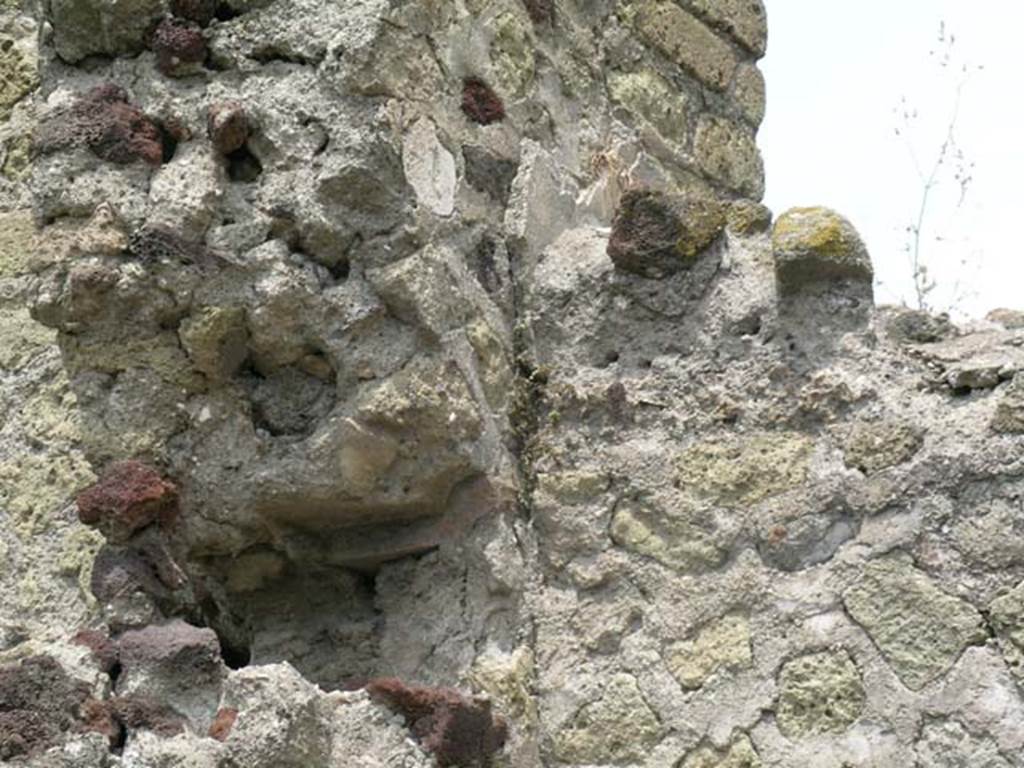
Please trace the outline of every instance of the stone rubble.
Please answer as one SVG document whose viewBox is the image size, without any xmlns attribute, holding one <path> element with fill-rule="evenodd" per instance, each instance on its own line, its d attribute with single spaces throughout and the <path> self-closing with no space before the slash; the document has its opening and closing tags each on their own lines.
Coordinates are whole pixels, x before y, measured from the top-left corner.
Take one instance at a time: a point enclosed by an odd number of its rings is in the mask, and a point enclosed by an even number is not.
<svg viewBox="0 0 1024 768">
<path fill-rule="evenodd" d="M 923 311 L 874 306 L 872 261 L 852 222 L 823 207 L 769 212 L 755 133 L 765 111 L 766 12 L 761 0 L 34 0 L 0 0 L 0 563 L 0 761 L 38 768 L 472 768 L 761 768 L 1024 767 L 1024 328 L 1019 311 L 1000 310 L 970 330 Z"/>
</svg>

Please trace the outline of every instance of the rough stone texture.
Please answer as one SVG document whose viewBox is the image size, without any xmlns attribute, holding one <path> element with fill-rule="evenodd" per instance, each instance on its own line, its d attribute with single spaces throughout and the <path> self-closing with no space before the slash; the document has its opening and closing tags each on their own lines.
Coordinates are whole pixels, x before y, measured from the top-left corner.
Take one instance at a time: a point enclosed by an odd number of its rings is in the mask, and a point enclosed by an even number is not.
<svg viewBox="0 0 1024 768">
<path fill-rule="evenodd" d="M 716 201 L 695 199 L 675 199 L 654 191 L 637 190 L 625 192 L 616 212 L 608 245 L 608 254 L 617 267 L 628 272 L 652 278 L 659 278 L 672 274 L 690 266 L 703 251 L 710 246 L 725 227 L 725 213 L 721 204 Z"/>
<path fill-rule="evenodd" d="M 177 491 L 174 485 L 162 477 L 157 470 L 138 461 L 125 461 L 113 464 L 102 473 L 96 483 L 84 490 L 76 497 L 79 519 L 87 525 L 97 527 L 109 541 L 124 541 L 138 530 L 153 523 L 170 524 L 178 512 Z"/>
<path fill-rule="evenodd" d="M 847 652 L 840 650 L 807 655 L 787 662 L 779 673 L 779 698 L 776 714 L 780 731 L 791 739 L 809 735 L 848 728 L 863 712 L 866 696 L 860 674 Z"/>
<path fill-rule="evenodd" d="M 850 225 L 831 212 L 791 212 L 772 227 L 754 135 L 764 109 L 765 11 L 756 0 L 464 0 L 226 0 L 0 3 L 0 574 L 0 668 L 43 656 L 57 660 L 69 693 L 46 712 L 19 705 L 17 736 L 34 754 L 9 761 L 46 768 L 282 768 L 437 765 L 425 741 L 498 768 L 1005 765 L 1021 768 L 1024 750 L 1019 587 L 1024 580 L 1024 453 L 1016 419 L 1024 333 L 1007 312 L 967 329 L 922 312 L 872 306 L 870 264 Z M 125 460 L 160 470 L 106 527 L 110 541 L 77 519 L 75 497 Z M 707 204 L 700 231 L 669 224 L 648 248 L 629 204 L 641 198 Z M 439 704 L 420 727 L 375 701 L 362 685 L 388 676 Z M 151 34 L 168 14 L 196 47 L 188 66 Z M 146 499 L 170 482 L 176 487 L 177 518 L 162 526 Z M 657 268 L 622 269 L 610 255 L 615 256 L 691 253 Z"/>
<path fill-rule="evenodd" d="M 868 474 L 901 464 L 911 459 L 921 448 L 923 441 L 919 431 L 908 424 L 895 422 L 857 424 L 853 427 L 843 442 L 844 460 L 848 467 L 858 469 Z"/>
<path fill-rule="evenodd" d="M 864 282 L 870 285 L 873 275 L 870 258 L 858 234 L 848 221 L 834 212 L 823 208 L 791 209 L 776 220 L 772 234 L 772 245 L 780 291 L 790 293 L 815 282 L 847 279 Z"/>
<path fill-rule="evenodd" d="M 454 690 L 410 687 L 393 677 L 371 680 L 365 687 L 371 698 L 380 702 L 403 717 L 411 732 L 422 746 L 436 757 L 439 766 L 464 766 L 468 768 L 489 763 L 493 754 L 503 746 L 507 737 L 507 726 L 503 720 L 492 715 L 489 701 L 485 699 L 473 700 Z"/>
<path fill-rule="evenodd" d="M 923 572 L 916 568 L 907 556 L 893 555 L 873 561 L 867 565 L 860 580 L 844 594 L 844 603 L 853 618 L 864 627 L 904 683 L 913 690 L 919 690 L 951 667 L 968 644 L 984 642 L 985 638 L 981 614 L 968 603 L 944 592 Z"/>
</svg>

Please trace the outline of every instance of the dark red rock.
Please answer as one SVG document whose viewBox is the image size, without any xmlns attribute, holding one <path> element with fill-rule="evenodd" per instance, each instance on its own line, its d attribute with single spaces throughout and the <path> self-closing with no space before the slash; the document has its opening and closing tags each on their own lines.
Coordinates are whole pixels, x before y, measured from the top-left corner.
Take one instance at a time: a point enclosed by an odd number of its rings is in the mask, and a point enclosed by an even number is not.
<svg viewBox="0 0 1024 768">
<path fill-rule="evenodd" d="M 207 53 L 206 42 L 201 28 L 196 23 L 166 16 L 152 33 L 151 48 L 156 55 L 158 68 L 164 75 L 173 76 L 187 73 L 205 61 Z"/>
<path fill-rule="evenodd" d="M 219 680 L 223 670 L 219 642 L 214 630 L 192 626 L 181 620 L 175 620 L 162 625 L 153 625 L 125 632 L 120 639 L 120 658 L 123 674 L 128 675 L 139 669 L 145 669 L 149 675 L 157 674 L 183 688 L 202 686 Z"/>
<path fill-rule="evenodd" d="M 179 713 L 158 700 L 143 696 L 133 695 L 111 699 L 109 703 L 114 718 L 127 730 L 146 729 L 164 737 L 173 736 L 184 731 L 185 719 Z"/>
<path fill-rule="evenodd" d="M 240 103 L 233 101 L 228 101 L 211 105 L 208 112 L 207 125 L 208 134 L 216 149 L 222 154 L 227 155 L 240 149 L 244 146 L 250 135 L 249 122 L 244 109 Z"/>
<path fill-rule="evenodd" d="M 219 741 L 225 741 L 230 733 L 237 718 L 238 714 L 238 710 L 233 708 L 220 708 L 215 715 L 208 732 L 208 736 Z"/>
<path fill-rule="evenodd" d="M 170 10 L 173 15 L 193 22 L 203 27 L 207 26 L 215 17 L 218 5 L 218 0 L 170 0 Z"/>
<path fill-rule="evenodd" d="M 118 662 L 118 648 L 116 642 L 111 639 L 107 632 L 94 629 L 83 629 L 76 633 L 72 639 L 73 643 L 87 647 L 103 672 L 110 674 L 115 668 Z"/>
<path fill-rule="evenodd" d="M 128 164 L 138 160 L 157 166 L 163 161 L 163 136 L 160 126 L 136 107 L 128 103 L 127 93 L 117 85 L 106 83 L 93 88 L 71 106 L 55 110 L 41 121 L 34 136 L 34 147 L 37 152 L 45 154 L 81 146 L 87 147 L 100 158 L 118 164 Z"/>
<path fill-rule="evenodd" d="M 404 717 L 412 734 L 423 747 L 434 754 L 439 766 L 484 766 L 489 764 L 493 753 L 501 749 L 507 738 L 507 725 L 503 718 L 492 714 L 490 702 L 485 699 L 467 696 L 453 689 L 408 686 L 396 678 L 379 678 L 370 681 L 365 687 L 372 699 Z"/>
<path fill-rule="evenodd" d="M 462 110 L 471 120 L 481 125 L 488 125 L 503 120 L 505 116 L 505 109 L 501 99 L 486 82 L 478 78 L 473 77 L 463 80 Z"/>
<path fill-rule="evenodd" d="M 524 5 L 529 16 L 535 24 L 542 24 L 552 22 L 554 17 L 554 0 L 523 0 Z"/>
<path fill-rule="evenodd" d="M 36 754 L 60 743 L 67 732 L 79 728 L 80 708 L 89 696 L 88 685 L 71 679 L 57 661 L 50 656 L 40 655 L 23 659 L 20 663 L 0 667 L 0 760 L 4 761 L 17 756 Z"/>
<path fill-rule="evenodd" d="M 108 467 L 96 483 L 77 495 L 78 516 L 84 524 L 98 528 L 109 541 L 124 541 L 137 531 L 155 522 L 165 525 L 174 519 L 178 511 L 176 488 L 154 468 L 139 461 L 130 460 L 115 463 Z"/>
<path fill-rule="evenodd" d="M 136 694 L 104 700 L 89 698 L 81 708 L 82 730 L 97 732 L 107 737 L 112 748 L 123 743 L 126 732 L 133 730 L 149 730 L 163 737 L 170 737 L 184 731 L 186 719 L 174 710 L 156 699 Z"/>
</svg>

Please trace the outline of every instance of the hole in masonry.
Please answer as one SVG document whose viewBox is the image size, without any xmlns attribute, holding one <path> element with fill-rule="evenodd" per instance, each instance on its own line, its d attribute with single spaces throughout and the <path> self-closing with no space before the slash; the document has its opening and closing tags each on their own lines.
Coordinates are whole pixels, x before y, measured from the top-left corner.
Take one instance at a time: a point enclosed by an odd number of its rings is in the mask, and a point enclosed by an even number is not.
<svg viewBox="0 0 1024 768">
<path fill-rule="evenodd" d="M 262 173 L 262 165 L 258 159 L 247 147 L 244 146 L 227 155 L 228 175 L 232 182 L 250 183 L 256 181 Z"/>
<path fill-rule="evenodd" d="M 247 667 L 251 661 L 251 650 L 247 647 L 229 643 L 221 638 L 221 655 L 224 662 L 230 669 L 235 670 L 241 669 Z"/>
<path fill-rule="evenodd" d="M 228 2 L 220 2 L 215 11 L 215 18 L 220 21 L 229 21 L 241 15 L 241 12 L 232 7 Z"/>
<path fill-rule="evenodd" d="M 171 162 L 175 155 L 180 140 L 172 132 L 162 125 L 160 126 L 161 142 L 161 159 L 164 164 Z"/>
</svg>

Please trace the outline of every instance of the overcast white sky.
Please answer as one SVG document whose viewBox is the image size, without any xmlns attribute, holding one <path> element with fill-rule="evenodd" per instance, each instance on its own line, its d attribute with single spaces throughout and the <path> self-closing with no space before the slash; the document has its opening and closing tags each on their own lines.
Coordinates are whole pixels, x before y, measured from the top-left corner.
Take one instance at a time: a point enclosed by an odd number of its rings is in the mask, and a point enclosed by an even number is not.
<svg viewBox="0 0 1024 768">
<path fill-rule="evenodd" d="M 941 20 L 955 36 L 954 62 L 985 66 L 983 71 L 972 74 L 964 86 L 957 136 L 965 156 L 974 163 L 973 182 L 961 207 L 957 207 L 958 189 L 950 176 L 938 189 L 925 222 L 924 252 L 939 286 L 931 297 L 939 309 L 947 309 L 959 284 L 957 304 L 964 314 L 979 317 L 994 307 L 1024 308 L 1024 188 L 1024 105 L 1020 38 L 1024 23 L 1024 2 L 1015 0 L 766 0 L 769 20 L 769 52 L 762 64 L 768 83 L 767 117 L 758 139 L 766 162 L 767 190 L 765 201 L 777 215 L 792 205 L 827 205 L 846 215 L 860 231 L 870 249 L 880 283 L 876 294 L 880 304 L 912 299 L 911 269 L 904 252 L 905 226 L 915 217 L 923 189 L 905 141 L 894 133 L 899 121 L 894 111 L 904 95 L 918 110 L 917 128 L 910 138 L 922 166 L 930 166 L 945 134 L 957 85 L 957 73 L 941 69 L 928 51 L 940 49 L 937 39 Z"/>
</svg>

